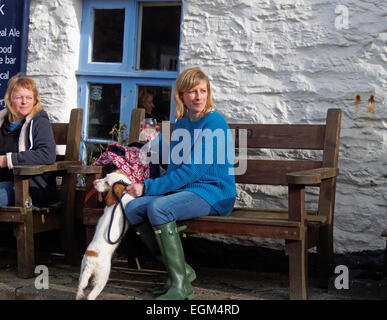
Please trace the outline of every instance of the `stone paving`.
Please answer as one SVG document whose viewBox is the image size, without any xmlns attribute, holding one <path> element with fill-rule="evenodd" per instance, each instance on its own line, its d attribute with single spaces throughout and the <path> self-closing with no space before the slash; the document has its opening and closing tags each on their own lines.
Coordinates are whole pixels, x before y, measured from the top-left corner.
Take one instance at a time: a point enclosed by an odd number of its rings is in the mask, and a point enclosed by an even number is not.
<svg viewBox="0 0 387 320">
<path fill-rule="evenodd" d="M 220 269 L 204 267 L 196 267 L 197 278 L 193 283 L 195 294 L 195 300 L 288 300 L 288 278 L 287 274 L 272 272 L 273 273 L 230 269 Z M 16 264 L 14 252 L 0 251 L 0 300 L 73 300 L 76 292 L 79 274 L 79 267 L 66 265 L 61 254 L 52 254 L 48 257 L 38 260 L 47 266 L 49 275 L 47 289 L 37 287 L 45 285 L 41 278 L 22 279 L 16 278 Z M 111 275 L 107 285 L 97 300 L 153 300 L 152 289 L 165 281 L 167 274 L 162 270 L 128 268 L 126 260 L 114 258 Z M 336 290 L 334 286 L 334 278 L 332 278 L 328 289 L 319 289 L 316 279 L 309 278 L 309 300 L 378 300 L 387 298 L 387 277 L 379 279 L 352 279 L 348 290 Z"/>
</svg>

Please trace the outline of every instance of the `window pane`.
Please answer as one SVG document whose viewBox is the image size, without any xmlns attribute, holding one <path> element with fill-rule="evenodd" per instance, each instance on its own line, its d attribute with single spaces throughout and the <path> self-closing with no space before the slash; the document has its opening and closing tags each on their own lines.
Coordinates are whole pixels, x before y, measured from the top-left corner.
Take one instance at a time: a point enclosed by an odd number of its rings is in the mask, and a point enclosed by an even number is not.
<svg viewBox="0 0 387 320">
<path fill-rule="evenodd" d="M 169 120 L 170 109 L 171 95 L 171 87 L 151 86 L 138 86 L 137 103 L 137 108 L 144 108 L 146 111 L 146 117 L 151 117 L 157 119 L 158 123 L 164 120 Z"/>
<path fill-rule="evenodd" d="M 181 9 L 180 5 L 170 5 L 142 4 L 140 12 L 139 39 L 141 41 L 139 45 L 140 49 L 138 58 L 137 69 L 148 70 L 161 70 L 176 71 L 177 67 L 179 50 L 180 24 L 180 13 Z"/>
<path fill-rule="evenodd" d="M 124 30 L 125 10 L 123 9 L 94 9 L 94 27 L 93 38 L 92 61 L 95 62 L 122 62 L 123 48 L 123 38 Z"/>
<path fill-rule="evenodd" d="M 84 160 L 85 159 L 87 164 L 90 164 L 96 161 L 102 154 L 106 149 L 107 148 L 107 144 L 100 144 L 92 143 L 85 141 L 85 148 L 86 146 L 85 154 L 86 152 Z"/>
<path fill-rule="evenodd" d="M 89 88 L 89 102 L 88 125 L 88 138 L 112 140 L 112 137 L 109 133 L 115 124 L 119 124 L 120 116 L 121 85 L 121 84 L 90 83 Z"/>
</svg>

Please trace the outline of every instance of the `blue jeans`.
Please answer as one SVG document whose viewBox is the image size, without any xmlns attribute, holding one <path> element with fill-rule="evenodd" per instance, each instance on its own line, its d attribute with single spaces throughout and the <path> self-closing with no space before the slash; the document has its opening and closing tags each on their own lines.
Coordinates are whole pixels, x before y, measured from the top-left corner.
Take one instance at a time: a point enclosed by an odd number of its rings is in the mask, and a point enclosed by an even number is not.
<svg viewBox="0 0 387 320">
<path fill-rule="evenodd" d="M 218 215 L 217 211 L 203 199 L 194 193 L 189 191 L 181 191 L 172 194 L 157 196 L 144 196 L 134 199 L 126 205 L 125 214 L 131 225 L 137 225 L 147 220 L 151 223 L 152 226 L 159 226 L 174 221 L 191 219 L 196 217 L 214 215 Z"/>
<path fill-rule="evenodd" d="M 0 207 L 3 207 L 14 203 L 14 182 L 12 181 L 2 181 L 4 182 L 0 182 Z"/>
</svg>

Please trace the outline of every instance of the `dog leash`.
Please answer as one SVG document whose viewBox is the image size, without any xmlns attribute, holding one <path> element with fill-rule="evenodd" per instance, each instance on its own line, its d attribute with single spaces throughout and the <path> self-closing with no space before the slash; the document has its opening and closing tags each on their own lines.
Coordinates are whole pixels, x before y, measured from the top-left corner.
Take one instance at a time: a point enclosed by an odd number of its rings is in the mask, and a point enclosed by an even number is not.
<svg viewBox="0 0 387 320">
<path fill-rule="evenodd" d="M 110 244 L 117 244 L 122 238 L 125 232 L 126 223 L 127 223 L 124 211 L 124 208 L 121 200 L 124 195 L 124 192 L 120 198 L 115 192 L 114 188 L 116 184 L 121 184 L 125 186 L 126 186 L 130 185 L 122 180 L 120 180 L 115 182 L 112 186 L 112 192 L 115 197 L 116 197 L 117 201 L 113 208 L 111 218 L 109 225 L 107 237 Z M 121 207 L 122 212 L 124 220 L 123 227 L 120 235 L 116 241 L 112 241 L 110 237 L 110 233 L 112 225 L 114 218 L 115 211 L 118 205 L 122 206 Z"/>
<path fill-rule="evenodd" d="M 87 194 L 84 199 L 84 207 L 87 207 L 87 203 L 90 198 L 97 192 L 95 188 L 91 188 L 89 192 Z M 102 193 L 103 200 L 105 200 L 105 194 Z"/>
</svg>

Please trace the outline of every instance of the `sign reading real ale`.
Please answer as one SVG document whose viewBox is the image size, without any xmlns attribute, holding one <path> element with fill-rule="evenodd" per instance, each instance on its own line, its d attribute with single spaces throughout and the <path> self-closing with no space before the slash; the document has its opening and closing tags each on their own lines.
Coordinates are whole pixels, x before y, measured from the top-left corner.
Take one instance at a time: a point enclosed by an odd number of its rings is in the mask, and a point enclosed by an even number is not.
<svg viewBox="0 0 387 320">
<path fill-rule="evenodd" d="M 26 73 L 26 53 L 28 34 L 29 12 L 30 0 L 0 0 L 0 110 L 5 107 L 4 98 L 9 79 L 19 72 Z"/>
</svg>

